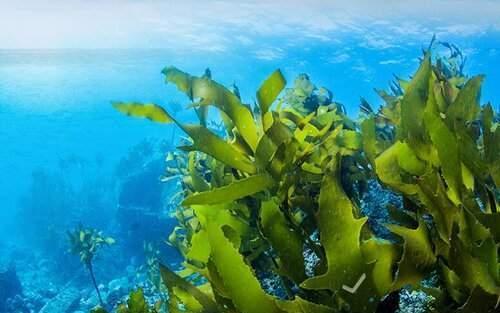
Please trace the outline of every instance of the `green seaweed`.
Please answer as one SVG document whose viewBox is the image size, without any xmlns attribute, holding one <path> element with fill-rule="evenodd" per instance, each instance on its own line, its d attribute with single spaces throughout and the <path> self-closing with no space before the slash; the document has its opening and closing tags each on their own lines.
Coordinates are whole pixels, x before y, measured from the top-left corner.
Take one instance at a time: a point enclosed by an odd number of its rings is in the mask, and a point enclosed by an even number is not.
<svg viewBox="0 0 500 313">
<path fill-rule="evenodd" d="M 183 253 L 185 270 L 178 275 L 162 266 L 162 275 L 170 296 L 168 305 L 171 312 L 371 312 L 384 310 L 386 296 L 408 286 L 432 293 L 438 312 L 470 312 L 477 302 L 486 311 L 494 311 L 500 297 L 499 258 L 498 253 L 500 221 L 497 204 L 500 175 L 500 133 L 497 114 L 490 105 L 479 106 L 479 95 L 483 77 L 465 78 L 455 58 L 432 58 L 432 51 L 426 51 L 417 72 L 409 82 L 399 79 L 391 86 L 392 92 L 377 91 L 385 102 L 376 113 L 365 100 L 362 105 L 364 115 L 360 121 L 349 120 L 340 104 L 333 101 L 329 90 L 314 87 L 307 75 L 300 75 L 292 88 L 285 89 L 286 82 L 279 69 L 272 73 L 258 89 L 256 108 L 243 104 L 239 95 L 211 79 L 211 75 L 192 76 L 173 67 L 163 70 L 167 80 L 188 96 L 195 110 L 211 105 L 219 111 L 224 122 L 225 135 L 207 127 L 206 114 L 199 125 L 185 125 L 170 117 L 166 110 L 154 105 L 129 104 L 115 107 L 124 114 L 163 122 L 174 122 L 189 136 L 193 144 L 181 148 L 184 154 L 171 155 L 170 161 L 176 160 L 177 167 L 168 167 L 166 177 L 179 177 L 182 181 L 181 200 L 176 213 L 179 224 L 168 240 Z M 398 223 L 385 225 L 393 236 L 393 240 L 382 240 L 372 232 L 360 210 L 364 189 L 368 181 L 377 179 L 385 189 L 402 197 L 404 206 L 387 209 Z M 261 273 L 273 276 L 284 292 L 280 297 L 262 287 Z M 430 288 L 422 282 L 433 273 L 438 273 L 438 285 Z M 200 284 L 191 284 L 184 279 L 193 276 L 204 277 Z M 306 252 L 318 260 L 314 264 L 306 259 Z M 349 289 L 362 281 L 354 293 Z"/>
<path fill-rule="evenodd" d="M 79 256 L 82 263 L 88 269 L 101 306 L 104 307 L 104 303 L 97 285 L 94 273 L 92 262 L 96 254 L 100 249 L 101 247 L 114 244 L 115 240 L 110 237 L 105 237 L 102 232 L 97 230 L 80 226 L 80 227 L 72 231 L 68 231 L 68 237 L 70 245 L 70 252 Z"/>
</svg>

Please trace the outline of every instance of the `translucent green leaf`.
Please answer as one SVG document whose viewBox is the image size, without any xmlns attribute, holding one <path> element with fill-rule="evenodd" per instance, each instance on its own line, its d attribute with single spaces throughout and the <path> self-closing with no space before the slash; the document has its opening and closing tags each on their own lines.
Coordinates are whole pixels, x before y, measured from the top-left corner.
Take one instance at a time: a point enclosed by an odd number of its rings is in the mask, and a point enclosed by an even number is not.
<svg viewBox="0 0 500 313">
<path fill-rule="evenodd" d="M 184 291 L 193 297 L 203 308 L 203 313 L 216 313 L 220 312 L 220 310 L 215 302 L 208 296 L 193 285 L 180 277 L 172 271 L 166 267 L 160 264 L 160 268 L 161 276 L 165 286 L 169 291 L 171 299 L 174 294 L 175 296 L 174 287 L 175 287 Z"/>
<path fill-rule="evenodd" d="M 376 239 L 370 239 L 370 240 L 363 242 L 361 247 L 365 259 L 367 263 L 375 263 L 373 270 L 373 279 L 379 295 L 382 296 L 386 295 L 392 288 L 395 278 L 395 273 L 394 269 L 396 264 L 400 257 L 401 252 L 399 250 L 395 245 L 387 241 Z"/>
<path fill-rule="evenodd" d="M 161 107 L 155 104 L 145 104 L 132 102 L 128 103 L 118 102 L 117 103 L 113 103 L 113 107 L 120 112 L 126 115 L 138 118 L 146 118 L 154 122 L 163 123 L 172 123 L 173 121 L 169 114 Z"/>
<path fill-rule="evenodd" d="M 414 184 L 403 181 L 400 163 L 405 161 L 400 156 L 403 150 L 408 151 L 405 143 L 398 141 L 376 158 L 375 163 L 376 172 L 379 178 L 382 182 L 395 189 L 408 195 L 414 194 L 418 192 L 418 187 Z"/>
<path fill-rule="evenodd" d="M 376 136 L 376 126 L 374 117 L 370 117 L 362 121 L 361 126 L 362 135 L 363 149 L 365 153 L 371 164 L 375 165 L 375 159 L 381 151 L 380 150 Z"/>
<path fill-rule="evenodd" d="M 262 230 L 264 234 L 278 254 L 279 258 L 280 269 L 283 274 L 291 278 L 295 283 L 299 284 L 306 278 L 303 251 L 304 242 L 300 235 L 290 226 L 284 215 L 280 210 L 277 203 L 273 200 L 262 202 L 261 213 L 261 218 Z"/>
<path fill-rule="evenodd" d="M 248 265 L 244 262 L 243 258 L 233 246 L 231 242 L 225 237 L 220 225 L 215 222 L 208 219 L 207 224 L 207 229 L 212 250 L 212 256 L 214 263 L 235 306 L 241 313 L 285 313 L 276 304 L 273 298 L 265 293 L 262 289 L 259 282 Z"/>
<path fill-rule="evenodd" d="M 193 139 L 194 143 L 190 150 L 195 150 L 203 152 L 211 156 L 225 164 L 247 173 L 252 174 L 256 172 L 255 166 L 244 153 L 231 144 L 214 134 L 205 127 L 198 125 L 183 125 L 179 124 L 184 131 Z"/>
<path fill-rule="evenodd" d="M 479 100 L 481 87 L 482 83 L 485 77 L 481 75 L 473 78 L 467 81 L 463 88 L 461 89 L 453 103 L 449 106 L 447 110 L 446 115 L 450 122 L 451 123 L 458 119 L 464 122 L 467 121 L 471 121 L 475 120 L 480 110 Z"/>
<path fill-rule="evenodd" d="M 356 219 L 353 214 L 353 205 L 345 194 L 335 171 L 325 173 L 321 187 L 319 201 L 319 212 L 317 218 L 320 234 L 320 241 L 325 250 L 327 265 L 327 272 L 321 275 L 309 278 L 300 285 L 307 289 L 328 289 L 339 293 L 349 304 L 354 312 L 371 312 L 376 305 L 375 301 L 367 300 L 377 294 L 372 275 L 373 265 L 366 264 L 360 245 L 360 238 L 361 230 L 367 219 L 367 217 Z M 364 274 L 366 278 L 354 295 L 344 290 L 343 285 L 351 287 L 356 285 Z"/>
<path fill-rule="evenodd" d="M 256 96 L 263 116 L 268 111 L 272 104 L 280 93 L 284 88 L 286 84 L 286 81 L 282 74 L 279 69 L 275 71 L 266 79 L 258 90 Z"/>
<path fill-rule="evenodd" d="M 452 237 L 450 253 L 448 261 L 451 267 L 457 274 L 468 288 L 471 290 L 479 286 L 486 292 L 500 296 L 500 285 L 490 273 L 490 264 L 471 254 L 471 252 L 463 243 L 457 234 Z M 496 250 L 496 245 L 492 247 Z"/>
<path fill-rule="evenodd" d="M 222 187 L 213 189 L 209 191 L 192 194 L 185 199 L 182 204 L 185 206 L 196 204 L 214 204 L 231 202 L 267 189 L 274 185 L 275 181 L 271 177 L 266 174 L 259 174 L 250 177 L 235 181 L 229 185 Z"/>
<path fill-rule="evenodd" d="M 404 242 L 403 249 L 403 254 L 399 262 L 399 266 L 395 283 L 393 287 L 396 290 L 408 284 L 417 285 L 430 271 L 437 260 L 432 247 L 427 227 L 424 222 L 420 219 L 418 229 L 411 229 L 397 225 L 387 225 L 386 227 L 392 232 L 403 238 Z"/>
<path fill-rule="evenodd" d="M 407 139 L 413 144 L 422 141 L 424 138 L 425 130 L 423 126 L 424 117 L 423 119 L 424 110 L 427 99 L 429 87 L 429 81 L 432 71 L 430 54 L 427 53 L 418 70 L 407 87 L 404 95 L 401 101 L 401 113 L 400 136 Z"/>
<path fill-rule="evenodd" d="M 461 196 L 463 182 L 462 181 L 462 172 L 461 163 L 459 157 L 459 144 L 455 136 L 442 119 L 437 109 L 437 105 L 434 100 L 429 102 L 424 114 L 426 126 L 433 144 L 438 153 L 439 158 L 444 177 L 452 193 L 451 198 L 457 204 Z"/>
<path fill-rule="evenodd" d="M 208 77 L 198 77 L 192 76 L 174 67 L 167 67 L 162 72 L 165 76 L 167 81 L 175 84 L 179 90 L 184 92 L 192 100 L 199 100 L 199 105 L 214 105 L 225 113 L 232 121 L 248 145 L 255 151 L 259 136 L 257 128 L 251 112 L 246 106 L 242 104 L 239 98 L 233 93 L 223 86 L 214 81 Z"/>
</svg>

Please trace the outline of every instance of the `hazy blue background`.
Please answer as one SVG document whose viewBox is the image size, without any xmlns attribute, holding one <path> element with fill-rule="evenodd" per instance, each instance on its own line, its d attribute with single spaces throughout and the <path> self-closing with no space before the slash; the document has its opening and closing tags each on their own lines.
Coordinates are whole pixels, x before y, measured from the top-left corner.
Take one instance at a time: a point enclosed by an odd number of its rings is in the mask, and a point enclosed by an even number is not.
<svg viewBox="0 0 500 313">
<path fill-rule="evenodd" d="M 110 102 L 116 100 L 150 101 L 168 106 L 173 101 L 188 105 L 187 99 L 172 87 L 164 84 L 160 70 L 167 65 L 174 65 L 193 74 L 202 73 L 205 67 L 211 67 L 213 78 L 226 84 L 237 83 L 246 102 L 253 102 L 255 90 L 267 74 L 279 66 L 291 84 L 298 73 L 307 72 L 317 85 L 323 85 L 333 91 L 335 99 L 345 104 L 351 115 L 356 116 L 360 95 L 374 104 L 380 103 L 372 88 L 386 88 L 394 73 L 404 78 L 416 69 L 422 46 L 426 47 L 435 33 L 439 40 L 452 42 L 460 46 L 468 57 L 467 70 L 470 74 L 485 73 L 487 77 L 482 100 L 500 104 L 500 5 L 498 1 L 405 1 L 384 1 L 383 5 L 375 1 L 274 1 L 270 4 L 262 1 L 85 1 L 0 1 L 0 133 L 0 232 L 9 230 L 19 197 L 27 188 L 33 168 L 57 166 L 59 159 L 74 155 L 90 159 L 100 158 L 106 164 L 113 164 L 144 137 L 170 138 L 172 127 L 123 118 L 111 109 Z"/>
</svg>

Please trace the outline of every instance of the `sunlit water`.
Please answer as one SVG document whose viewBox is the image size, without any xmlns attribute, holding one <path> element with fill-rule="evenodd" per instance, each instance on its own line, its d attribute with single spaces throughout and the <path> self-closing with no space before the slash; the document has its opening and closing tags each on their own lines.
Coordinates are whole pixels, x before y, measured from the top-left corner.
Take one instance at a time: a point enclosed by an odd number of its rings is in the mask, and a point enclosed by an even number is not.
<svg viewBox="0 0 500 313">
<path fill-rule="evenodd" d="M 429 42 L 412 43 L 385 49 L 363 48 L 359 42 L 350 42 L 347 51 L 345 44 L 311 41 L 287 47 L 278 56 L 270 54 L 255 55 L 242 47 L 228 53 L 213 52 L 185 54 L 169 50 L 0 50 L 0 234 L 3 242 L 21 244 L 22 233 L 33 226 L 27 221 L 19 220 L 18 213 L 21 198 L 29 192 L 33 172 L 39 169 L 51 170 L 60 168 L 61 161 L 76 158 L 99 164 L 99 171 L 94 174 L 112 177 L 120 159 L 126 156 L 129 150 L 145 138 L 163 139 L 175 146 L 181 133 L 170 125 L 157 125 L 144 120 L 134 120 L 123 117 L 112 109 L 111 102 L 119 100 L 152 102 L 169 107 L 174 103 L 186 107 L 189 101 L 172 86 L 165 85 L 161 72 L 164 66 L 173 65 L 193 74 L 201 73 L 210 66 L 214 79 L 228 85 L 234 83 L 239 86 L 244 102 L 251 103 L 256 99 L 254 92 L 265 77 L 276 68 L 281 68 L 290 85 L 298 73 L 308 73 L 315 85 L 328 87 L 334 93 L 334 99 L 344 104 L 352 118 L 358 114 L 359 97 L 363 97 L 376 106 L 381 102 L 372 88 L 386 88 L 394 75 L 405 77 L 416 69 L 421 51 Z M 482 102 L 500 103 L 498 84 L 500 80 L 500 53 L 498 36 L 493 33 L 473 38 L 439 38 L 453 41 L 463 48 L 468 57 L 466 72 L 472 74 L 483 73 L 487 75 Z M 194 117 L 187 110 L 175 113 L 181 120 L 188 121 Z M 77 180 L 82 178 L 72 171 L 66 178 Z M 74 223 L 96 220 L 94 216 Z M 68 213 L 77 208 L 68 205 Z M 110 211 L 117 204 L 111 203 Z"/>
</svg>

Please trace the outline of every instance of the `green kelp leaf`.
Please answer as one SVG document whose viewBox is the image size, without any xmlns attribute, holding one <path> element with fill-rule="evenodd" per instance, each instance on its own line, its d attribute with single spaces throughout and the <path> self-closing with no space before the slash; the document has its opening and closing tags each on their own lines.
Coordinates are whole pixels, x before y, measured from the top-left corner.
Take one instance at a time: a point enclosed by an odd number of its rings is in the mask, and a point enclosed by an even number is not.
<svg viewBox="0 0 500 313">
<path fill-rule="evenodd" d="M 411 175 L 420 176 L 424 174 L 426 170 L 426 164 L 418 158 L 414 151 L 406 144 L 402 144 L 400 147 L 399 152 L 397 156 L 399 167 Z"/>
<path fill-rule="evenodd" d="M 495 241 L 500 242 L 500 213 L 481 213 L 479 212 L 475 214 L 475 215 L 482 225 L 484 225 L 491 233 L 495 240 Z"/>
<path fill-rule="evenodd" d="M 128 308 L 128 312 L 131 313 L 149 313 L 150 311 L 148 305 L 145 300 L 143 290 L 139 289 L 130 293 L 129 298 L 127 302 Z"/>
<path fill-rule="evenodd" d="M 207 217 L 207 230 L 212 248 L 212 258 L 219 274 L 223 281 L 230 298 L 238 310 L 243 313 L 286 313 L 279 308 L 273 298 L 262 289 L 259 282 L 249 266 L 245 263 L 243 258 L 228 239 L 224 235 L 221 225 Z"/>
<path fill-rule="evenodd" d="M 396 245 L 393 244 L 388 241 L 376 239 L 369 239 L 371 240 L 364 241 L 361 246 L 364 257 L 367 263 L 375 263 L 373 270 L 373 279 L 378 292 L 379 296 L 384 296 L 391 290 L 395 277 L 395 270 L 394 272 L 395 265 L 400 258 L 401 252 Z"/>
<path fill-rule="evenodd" d="M 192 234 L 189 250 L 186 255 L 186 259 L 193 260 L 204 263 L 207 263 L 210 255 L 210 246 L 208 242 L 208 235 L 204 229 L 200 229 L 200 230 Z"/>
<path fill-rule="evenodd" d="M 423 220 L 420 220 L 417 229 L 411 229 L 397 225 L 387 225 L 386 227 L 392 232 L 403 238 L 404 242 L 403 249 L 403 254 L 400 261 L 396 280 L 392 290 L 396 290 L 408 284 L 416 285 L 428 274 L 437 260 L 435 256 L 426 225 Z"/>
<path fill-rule="evenodd" d="M 214 105 L 226 114 L 232 121 L 247 144 L 255 151 L 259 137 L 259 133 L 251 112 L 248 107 L 242 104 L 239 98 L 229 90 L 208 77 L 198 77 L 192 76 L 174 67 L 167 67 L 162 72 L 165 76 L 167 81 L 175 84 L 179 90 L 184 92 L 192 100 L 199 100 L 199 105 Z"/>
<path fill-rule="evenodd" d="M 500 160 L 500 128 L 498 122 L 494 122 L 494 117 L 495 115 L 491 104 L 487 104 L 483 110 L 483 115 L 482 119 L 483 123 L 483 138 L 485 154 L 485 159 L 488 164 L 489 168 L 489 173 L 493 179 L 497 188 L 500 187 L 500 162 L 497 160 Z"/>
<path fill-rule="evenodd" d="M 461 160 L 466 167 L 474 174 L 475 178 L 482 180 L 487 180 L 490 174 L 487 162 L 484 161 L 482 148 L 477 144 L 476 140 L 471 137 L 469 132 L 463 124 L 455 123 L 455 135 L 458 142 L 459 151 L 459 155 Z"/>
<path fill-rule="evenodd" d="M 182 310 L 191 313 L 202 313 L 204 309 L 202 305 L 190 294 L 186 291 L 177 287 L 174 286 L 172 289 L 175 295 L 179 300 L 181 304 L 182 302 Z"/>
<path fill-rule="evenodd" d="M 199 125 L 181 125 L 181 128 L 193 139 L 194 145 L 189 149 L 203 152 L 213 157 L 221 162 L 234 168 L 250 174 L 257 172 L 255 166 L 247 156 L 233 145 L 222 139 L 204 127 Z"/>
<path fill-rule="evenodd" d="M 441 260 L 439 263 L 441 272 L 441 276 L 443 279 L 447 294 L 456 302 L 459 303 L 464 303 L 468 293 L 466 288 L 458 275 L 453 271 L 445 264 Z"/>
<path fill-rule="evenodd" d="M 168 290 L 170 295 L 170 299 L 173 299 L 172 295 L 175 295 L 174 287 L 182 290 L 192 296 L 203 308 L 203 313 L 217 313 L 221 312 L 217 305 L 211 298 L 201 291 L 196 287 L 179 276 L 165 266 L 160 264 L 160 270 L 161 276 L 165 286 Z"/>
<path fill-rule="evenodd" d="M 201 230 L 205 230 L 205 236 L 208 231 L 206 226 L 208 218 L 215 220 L 220 224 L 229 226 L 230 232 L 225 233 L 226 237 L 231 240 L 232 244 L 236 247 L 240 247 L 243 237 L 247 235 L 251 230 L 245 220 L 235 214 L 234 213 L 245 206 L 242 204 L 231 202 L 226 203 L 211 205 L 193 205 L 191 206 L 199 220 L 199 221 L 202 226 Z M 209 242 L 207 238 L 203 238 L 208 242 Z"/>
<path fill-rule="evenodd" d="M 265 236 L 279 255 L 279 259 L 280 271 L 298 284 L 306 279 L 303 251 L 304 242 L 300 234 L 293 230 L 287 221 L 284 215 L 275 201 L 271 199 L 262 203 L 262 206 L 260 211 L 261 217 L 262 230 Z"/>
<path fill-rule="evenodd" d="M 419 198 L 425 205 L 427 209 L 432 216 L 436 223 L 436 228 L 441 239 L 447 243 L 451 240 L 452 228 L 457 219 L 459 211 L 457 207 L 449 198 L 447 194 L 444 182 L 438 172 L 435 172 L 430 174 L 422 176 L 418 183 L 419 189 Z"/>
<path fill-rule="evenodd" d="M 274 101 L 284 88 L 286 84 L 286 81 L 279 69 L 275 71 L 266 79 L 258 90 L 256 96 L 263 116 L 268 111 Z"/>
<path fill-rule="evenodd" d="M 271 177 L 266 174 L 259 174 L 235 181 L 229 185 L 217 188 L 207 191 L 193 194 L 187 197 L 182 203 L 183 206 L 188 206 L 198 204 L 209 204 L 226 203 L 231 202 L 267 189 L 273 186 L 275 182 Z"/>
<path fill-rule="evenodd" d="M 91 313 L 108 313 L 104 308 L 98 307 L 99 308 L 95 308 L 91 310 Z"/>
<path fill-rule="evenodd" d="M 362 145 L 362 138 L 360 134 L 356 131 L 349 130 L 345 129 L 343 129 L 337 138 L 337 143 L 340 147 L 344 148 L 345 151 L 355 151 L 360 149 Z M 348 154 L 350 153 L 346 153 L 344 154 Z"/>
<path fill-rule="evenodd" d="M 330 171 L 324 175 L 319 198 L 319 212 L 317 218 L 320 234 L 320 240 L 326 255 L 328 269 L 325 274 L 307 279 L 300 285 L 306 289 L 328 289 L 337 293 L 347 301 L 353 312 L 373 312 L 377 301 L 368 301 L 377 294 L 372 275 L 373 265 L 366 265 L 360 246 L 360 238 L 361 230 L 368 218 L 356 219 L 353 214 L 353 205 L 342 189 L 337 171 Z M 343 289 L 343 286 L 353 287 L 363 276 L 365 278 L 357 291 L 353 294 Z"/>
<path fill-rule="evenodd" d="M 482 83 L 485 77 L 481 75 L 468 80 L 464 86 L 459 92 L 456 98 L 448 108 L 446 114 L 451 124 L 456 120 L 461 120 L 462 122 L 471 121 L 475 120 L 477 116 L 480 111 L 480 106 L 479 102 L 481 87 Z"/>
<path fill-rule="evenodd" d="M 206 182 L 201 172 L 200 174 L 198 170 L 196 167 L 196 153 L 192 152 L 191 151 L 188 155 L 188 161 L 187 168 L 193 189 L 198 192 L 206 191 L 210 189 L 210 185 Z"/>
<path fill-rule="evenodd" d="M 400 134 L 401 138 L 406 138 L 412 145 L 423 141 L 425 134 L 425 129 L 423 124 L 424 116 L 424 111 L 429 91 L 429 81 L 432 71 L 430 53 L 427 53 L 422 62 L 417 72 L 407 87 L 406 91 L 401 101 L 401 115 Z"/>
<path fill-rule="evenodd" d="M 400 163 L 404 163 L 405 160 L 400 157 L 402 151 L 408 151 L 405 143 L 398 141 L 377 157 L 375 161 L 376 174 L 383 183 L 395 189 L 408 195 L 412 195 L 418 192 L 418 187 L 417 185 L 404 182 L 401 176 L 402 172 Z M 408 165 L 407 168 L 414 167 L 412 164 L 412 166 Z M 415 165 L 416 167 L 420 167 L 419 165 Z M 412 158 L 414 162 L 416 160 Z"/>
<path fill-rule="evenodd" d="M 292 134 L 289 128 L 279 121 L 279 119 L 275 118 L 271 126 L 265 133 L 261 138 L 257 147 L 255 155 L 256 162 L 261 169 L 265 169 L 269 164 L 278 149 L 278 147 L 292 139 Z"/>
<path fill-rule="evenodd" d="M 492 295 L 488 293 L 480 287 L 476 287 L 471 293 L 465 304 L 456 311 L 458 313 L 493 313 L 497 312 L 500 308 L 500 295 Z"/>
<path fill-rule="evenodd" d="M 425 123 L 432 141 L 438 153 L 440 163 L 443 173 L 443 175 L 451 192 L 450 199 L 456 204 L 460 202 L 461 192 L 463 183 L 462 178 L 461 163 L 459 157 L 459 144 L 456 138 L 441 118 L 437 108 L 436 102 L 431 100 L 434 98 L 431 94 L 431 98 L 424 113 Z"/>
<path fill-rule="evenodd" d="M 462 162 L 461 167 L 461 169 L 462 179 L 465 186 L 468 190 L 473 191 L 474 189 L 474 176 L 468 168 Z"/>
<path fill-rule="evenodd" d="M 491 294 L 500 295 L 500 286 L 493 276 L 490 273 L 490 264 L 476 257 L 474 257 L 461 240 L 457 234 L 453 234 L 451 243 L 450 254 L 448 261 L 450 267 L 461 279 L 466 287 L 472 290 L 478 286 L 479 286 L 487 292 Z"/>
<path fill-rule="evenodd" d="M 375 117 L 371 117 L 366 119 L 361 122 L 362 139 L 363 145 L 363 149 L 367 157 L 372 165 L 374 166 L 376 157 L 380 154 L 381 150 L 378 143 L 376 135 L 376 128 Z"/>
<path fill-rule="evenodd" d="M 155 104 L 145 104 L 133 102 L 127 103 L 121 102 L 113 103 L 113 107 L 120 112 L 124 114 L 132 117 L 141 118 L 146 118 L 154 122 L 163 123 L 172 123 L 173 121 L 169 114 L 165 111 L 162 107 Z"/>
</svg>

